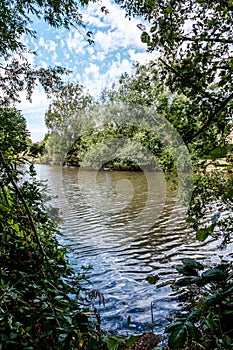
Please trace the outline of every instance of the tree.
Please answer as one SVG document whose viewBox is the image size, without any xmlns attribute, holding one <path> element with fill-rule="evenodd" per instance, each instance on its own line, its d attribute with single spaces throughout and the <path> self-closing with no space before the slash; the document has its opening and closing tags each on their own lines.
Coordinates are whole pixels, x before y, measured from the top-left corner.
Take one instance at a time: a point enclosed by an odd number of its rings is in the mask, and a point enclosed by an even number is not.
<svg viewBox="0 0 233 350">
<path fill-rule="evenodd" d="M 93 120 L 91 110 L 93 106 L 93 99 L 85 90 L 83 86 L 77 83 L 70 83 L 62 88 L 56 95 L 53 101 L 49 106 L 45 116 L 46 124 L 51 133 L 46 144 L 46 148 L 50 155 L 52 155 L 54 161 L 63 162 L 68 152 L 72 149 L 74 144 L 84 132 L 89 131 L 95 126 L 95 120 Z"/>
<path fill-rule="evenodd" d="M 69 266 L 64 248 L 60 248 L 56 238 L 57 228 L 48 215 L 40 185 L 36 179 L 34 167 L 24 157 L 27 150 L 26 142 L 28 135 L 26 128 L 26 123 L 19 111 L 11 107 L 18 100 L 20 91 L 26 88 L 29 98 L 37 81 L 41 82 L 47 93 L 60 89 L 62 85 L 60 76 L 65 70 L 59 67 L 47 69 L 32 67 L 23 55 L 28 52 L 22 41 L 24 35 L 36 35 L 28 26 L 33 22 L 33 16 L 42 18 L 52 26 L 69 28 L 73 25 L 81 25 L 81 18 L 77 9 L 78 2 L 71 0 L 0 0 L 0 86 L 1 90 L 0 99 L 0 240 L 0 263 L 1 267 L 0 278 L 0 347 L 6 350 L 14 348 L 19 349 L 75 349 L 79 348 L 92 349 L 101 349 L 102 338 L 95 320 L 91 315 L 89 308 L 91 301 L 83 289 L 81 281 L 85 278 L 85 271 L 78 276 Z M 89 1 L 81 0 L 78 4 L 85 4 Z"/>
<path fill-rule="evenodd" d="M 218 167 L 218 173 L 206 174 L 207 165 L 204 161 L 200 163 L 201 158 L 218 147 L 226 145 L 226 138 L 232 126 L 233 96 L 232 75 L 233 75 L 232 38 L 233 25 L 232 14 L 233 5 L 231 1 L 185 1 L 181 2 L 176 0 L 162 1 L 147 0 L 143 2 L 139 1 L 127 0 L 121 3 L 129 16 L 138 15 L 142 16 L 150 23 L 147 31 L 144 25 L 139 25 L 142 31 L 142 41 L 146 43 L 149 51 L 158 50 L 159 55 L 158 62 L 151 63 L 151 69 L 159 73 L 160 81 L 164 81 L 171 94 L 169 98 L 170 103 L 166 105 L 166 98 L 160 112 L 165 112 L 165 117 L 170 120 L 180 133 L 192 156 L 197 162 L 193 163 L 195 171 L 200 174 L 196 179 L 190 214 L 197 217 L 192 222 L 196 230 L 200 229 L 209 214 L 209 203 L 217 200 L 221 201 L 218 207 L 219 217 L 211 227 L 213 231 L 218 225 L 226 231 L 226 227 L 230 230 L 231 224 L 225 225 L 223 217 L 219 213 L 231 208 L 231 179 L 226 177 L 226 172 L 222 175 Z M 202 174 L 206 173 L 205 182 Z"/>
<path fill-rule="evenodd" d="M 20 112 L 15 109 L 5 108 L 1 108 L 0 111 L 0 149 L 4 154 L 8 153 L 15 154 L 26 151 L 27 147 L 27 139 L 30 133 L 27 131 L 25 118 L 22 116 Z"/>
<path fill-rule="evenodd" d="M 149 30 L 143 25 L 138 25 L 142 31 L 142 41 L 146 44 L 149 51 L 158 50 L 161 74 L 171 93 L 178 94 L 182 93 L 187 100 L 183 107 L 180 117 L 178 113 L 179 107 L 174 105 L 173 113 L 176 117 L 174 123 L 180 122 L 183 131 L 182 136 L 192 155 L 195 174 L 192 201 L 191 201 L 188 220 L 196 232 L 197 239 L 203 241 L 210 235 L 223 238 L 222 247 L 232 240 L 232 210 L 233 206 L 232 193 L 233 186 L 230 164 L 222 170 L 217 163 L 211 160 L 205 161 L 202 157 L 212 149 L 226 144 L 226 137 L 232 125 L 233 97 L 233 87 L 232 83 L 233 71 L 232 41 L 233 35 L 233 2 L 221 0 L 206 1 L 198 0 L 183 1 L 171 0 L 165 1 L 147 0 L 143 1 L 135 0 L 119 1 L 130 16 L 141 15 L 149 22 Z M 200 265 L 192 259 L 183 259 L 183 266 L 176 269 L 185 276 L 177 282 L 177 286 L 185 287 L 192 300 L 184 308 L 192 310 L 176 320 L 167 330 L 170 334 L 169 341 L 169 348 L 209 349 L 217 348 L 226 349 L 232 349 L 232 320 L 226 316 L 232 315 L 232 263 L 227 264 L 224 260 L 224 251 L 222 251 L 223 258 L 220 265 L 215 266 L 202 273 L 198 272 Z M 211 162 L 213 167 L 212 171 L 208 173 L 207 165 Z M 158 69 L 157 62 L 153 66 Z M 183 127 L 186 123 L 187 131 Z"/>
<path fill-rule="evenodd" d="M 178 158 L 178 149 L 184 148 L 179 135 L 169 123 L 169 119 L 175 119 L 174 112 L 174 106 L 179 106 L 181 111 L 185 102 L 180 96 L 173 96 L 159 79 L 159 73 L 149 64 L 144 66 L 136 65 L 135 73 L 131 76 L 125 73 L 111 89 L 104 89 L 100 98 L 94 103 L 83 94 L 83 89 L 78 85 L 70 84 L 60 91 L 56 98 L 50 106 L 46 116 L 46 124 L 52 131 L 46 144 L 48 156 L 58 163 L 63 162 L 64 158 L 66 163 L 77 165 L 96 166 L 110 167 L 116 169 L 152 169 L 160 167 L 167 172 L 175 169 L 176 164 L 181 172 L 181 151 Z M 182 165 L 182 171 L 188 171 L 190 160 L 186 159 Z M 44 161 L 48 160 L 45 154 Z"/>
<path fill-rule="evenodd" d="M 84 26 L 81 13 L 81 6 L 88 4 L 89 0 L 57 0 L 53 1 L 49 0 L 44 1 L 38 0 L 0 0 L 0 35 L 1 39 L 0 48 L 0 88 L 2 91 L 0 97 L 0 103 L 7 106 L 19 100 L 19 91 L 27 90 L 27 97 L 30 99 L 33 89 L 39 82 L 43 87 L 46 93 L 49 94 L 60 89 L 62 85 L 61 75 L 65 73 L 65 69 L 60 67 L 49 67 L 48 69 L 32 66 L 28 61 L 25 54 L 30 52 L 24 43 L 25 36 L 29 36 L 36 37 L 36 32 L 31 27 L 34 18 L 42 19 L 52 27 L 64 27 L 68 29 L 73 27 Z M 87 41 L 92 42 L 90 32 L 88 32 Z"/>
<path fill-rule="evenodd" d="M 84 115 L 84 112 L 91 109 L 92 101 L 92 97 L 85 90 L 83 86 L 78 83 L 70 83 L 65 85 L 62 89 L 58 91 L 52 103 L 49 105 L 48 110 L 45 115 L 45 119 L 46 125 L 50 130 L 60 130 L 61 132 L 65 132 L 69 129 L 74 131 L 72 132 L 77 132 L 83 128 L 85 128 L 85 123 L 87 123 L 89 115 Z"/>
<path fill-rule="evenodd" d="M 162 1 L 148 0 L 144 1 L 126 0 L 122 5 L 126 10 L 129 16 L 138 15 L 142 16 L 150 23 L 147 31 L 144 25 L 139 26 L 143 32 L 141 38 L 147 45 L 149 51 L 158 50 L 160 56 L 159 60 L 163 69 L 163 77 L 172 92 L 181 92 L 190 99 L 186 107 L 186 114 L 190 120 L 190 125 L 195 119 L 199 127 L 186 134 L 184 138 L 186 143 L 194 142 L 199 138 L 197 147 L 201 153 L 205 153 L 204 141 L 214 147 L 225 142 L 232 116 L 233 101 L 233 93 L 232 78 L 233 72 L 232 39 L 233 35 L 232 15 L 233 5 L 232 1 L 178 1 L 174 0 Z"/>
</svg>

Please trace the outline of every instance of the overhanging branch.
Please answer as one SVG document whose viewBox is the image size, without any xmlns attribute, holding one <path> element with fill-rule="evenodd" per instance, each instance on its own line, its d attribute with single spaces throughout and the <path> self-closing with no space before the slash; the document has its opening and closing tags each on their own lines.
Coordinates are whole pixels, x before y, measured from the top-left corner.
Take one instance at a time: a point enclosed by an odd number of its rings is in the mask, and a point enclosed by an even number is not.
<svg viewBox="0 0 233 350">
<path fill-rule="evenodd" d="M 233 93 L 232 93 L 226 98 L 219 103 L 219 100 L 216 99 L 212 97 L 212 96 L 202 89 L 194 84 L 195 83 L 190 82 L 191 87 L 192 87 L 197 91 L 202 92 L 203 96 L 207 97 L 213 101 L 214 102 L 218 103 L 217 107 L 214 109 L 213 113 L 211 113 L 209 117 L 199 130 L 186 140 L 186 142 L 190 143 L 190 142 L 203 132 L 204 129 L 210 125 L 213 120 L 226 106 L 233 98 Z M 170 70 L 182 81 L 183 79 L 182 75 L 175 69 L 165 62 L 163 59 L 159 58 L 160 61 Z"/>
<path fill-rule="evenodd" d="M 199 92 L 205 97 L 213 101 L 217 101 L 213 96 L 204 90 L 199 86 L 198 86 L 191 81 L 189 81 L 189 83 L 190 87 L 194 89 L 195 91 Z M 184 79 L 183 77 L 177 70 L 172 67 L 166 62 L 161 58 L 158 59 L 171 71 L 179 78 L 181 82 L 185 80 Z"/>
<path fill-rule="evenodd" d="M 211 114 L 207 120 L 197 132 L 193 134 L 190 138 L 185 141 L 190 142 L 195 138 L 202 133 L 204 129 L 210 125 L 213 120 L 226 106 L 233 98 L 233 93 L 232 93 L 216 107 L 212 114 Z"/>
<path fill-rule="evenodd" d="M 169 39 L 176 41 L 183 41 L 200 42 L 211 42 L 218 43 L 229 44 L 233 44 L 233 40 L 232 39 L 218 38 L 211 38 L 195 37 L 191 37 L 182 36 L 178 37 L 172 37 Z"/>
</svg>

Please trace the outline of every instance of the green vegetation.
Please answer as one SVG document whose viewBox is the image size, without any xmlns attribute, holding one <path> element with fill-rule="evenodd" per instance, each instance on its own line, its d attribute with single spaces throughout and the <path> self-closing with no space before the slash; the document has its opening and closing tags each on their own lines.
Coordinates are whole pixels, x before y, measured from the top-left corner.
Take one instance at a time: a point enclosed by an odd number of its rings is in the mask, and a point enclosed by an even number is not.
<svg viewBox="0 0 233 350">
<path fill-rule="evenodd" d="M 168 341 L 170 348 L 175 349 L 181 348 L 184 349 L 225 349 L 223 350 L 232 349 L 233 343 L 232 335 L 233 335 L 232 321 L 233 317 L 233 276 L 230 268 L 230 264 L 223 263 L 214 267 L 207 269 L 200 263 L 192 259 L 184 259 L 181 266 L 177 267 L 177 271 L 184 276 L 176 281 L 175 286 L 182 287 L 187 287 L 189 294 L 189 303 L 186 302 L 187 309 L 185 314 L 166 328 L 166 332 L 170 333 Z"/>
<path fill-rule="evenodd" d="M 226 158 L 228 155 L 232 150 L 232 146 L 226 144 L 225 146 L 216 148 L 216 149 L 211 150 L 209 154 L 203 157 L 207 158 L 212 159 Z"/>
<path fill-rule="evenodd" d="M 177 120 L 187 100 L 182 94 L 178 95 L 170 93 L 160 81 L 160 72 L 154 68 L 154 62 L 143 66 L 136 65 L 134 76 L 125 75 L 120 78 L 118 83 L 108 90 L 104 90 L 98 101 L 94 101 L 79 84 L 70 84 L 66 86 L 56 95 L 45 116 L 46 124 L 50 131 L 50 135 L 47 139 L 42 162 L 53 162 L 94 167 L 107 167 L 122 170 L 162 169 L 167 172 L 175 170 L 174 148 L 184 146 L 177 128 L 173 128 L 173 120 Z"/>
<path fill-rule="evenodd" d="M 26 121 L 19 111 L 14 108 L 14 103 L 18 101 L 21 91 L 26 90 L 29 100 L 34 87 L 39 83 L 43 86 L 46 93 L 51 94 L 59 91 L 63 85 L 61 75 L 66 72 L 64 68 L 56 67 L 46 69 L 32 66 L 27 59 L 28 50 L 22 42 L 23 37 L 37 35 L 30 28 L 33 17 L 42 18 L 52 27 L 68 27 L 82 25 L 81 16 L 79 10 L 80 5 L 84 5 L 86 1 L 26 1 L 0 1 L 0 32 L 1 36 L 0 53 L 0 86 L 1 90 L 0 105 L 0 246 L 0 348 L 4 350 L 19 349 L 101 349 L 103 341 L 99 325 L 99 315 L 92 305 L 92 297 L 99 294 L 93 291 L 90 295 L 83 285 L 83 280 L 87 285 L 87 271 L 82 269 L 76 275 L 68 264 L 65 249 L 60 247 L 56 237 L 58 233 L 55 225 L 49 217 L 46 211 L 45 200 L 32 165 L 27 160 L 30 156 L 28 149 L 28 141 L 29 135 L 26 129 Z M 31 144 L 31 154 L 42 153 L 43 144 L 37 147 Z"/>
<path fill-rule="evenodd" d="M 1 89 L 0 108 L 0 199 L 1 272 L 0 279 L 0 348 L 4 350 L 11 349 L 104 349 L 104 342 L 99 325 L 99 314 L 92 306 L 90 296 L 83 287 L 87 275 L 81 270 L 77 276 L 67 263 L 65 250 L 58 245 L 56 228 L 47 215 L 43 197 L 33 169 L 26 160 L 28 135 L 24 118 L 14 107 L 21 91 L 26 90 L 29 98 L 38 81 L 48 94 L 53 94 L 54 98 L 46 115 L 46 121 L 51 133 L 41 145 L 31 145 L 31 155 L 41 154 L 45 147 L 44 157 L 64 163 L 137 169 L 138 163 L 143 168 L 159 166 L 167 171 L 175 171 L 180 161 L 178 155 L 184 151 L 176 135 L 180 135 L 189 152 L 194 172 L 194 188 L 189 210 L 188 220 L 198 240 L 203 241 L 211 235 L 222 238 L 222 248 L 232 239 L 232 217 L 233 201 L 233 189 L 231 168 L 232 154 L 226 145 L 226 138 L 232 126 L 233 89 L 232 84 L 233 63 L 232 52 L 232 1 L 173 1 L 137 0 L 115 1 L 123 6 L 129 16 L 142 16 L 150 23 L 147 31 L 142 24 L 142 40 L 150 51 L 157 49 L 160 55 L 157 61 L 142 66 L 136 65 L 134 75 L 124 74 L 112 88 L 104 91 L 98 101 L 94 101 L 78 83 L 66 85 L 60 80 L 65 69 L 58 67 L 46 69 L 31 66 L 25 57 L 28 51 L 22 42 L 22 35 L 37 35 L 29 28 L 33 15 L 44 20 L 51 26 L 68 28 L 83 24 L 79 8 L 90 1 L 59 0 L 47 1 L 14 0 L 0 2 L 1 35 L 0 54 L 0 83 Z M 190 296 L 184 304 L 184 315 L 166 328 L 169 334 L 168 347 L 172 349 L 232 349 L 233 286 L 232 281 L 232 264 L 224 261 L 217 266 L 207 266 L 191 259 L 184 259 L 178 270 L 184 277 L 178 280 L 174 286 L 183 288 Z M 225 155 L 229 161 L 229 167 L 208 173 L 206 155 L 215 158 Z M 108 349 L 117 349 L 122 338 L 112 337 L 107 340 Z M 188 171 L 189 164 L 184 164 L 182 169 Z M 89 32 L 86 39 L 92 43 Z M 176 142 L 176 151 L 174 155 L 174 138 Z"/>
<path fill-rule="evenodd" d="M 0 35 L 1 39 L 0 48 L 0 85 L 2 92 L 0 98 L 1 106 L 10 106 L 15 102 L 20 101 L 20 91 L 27 91 L 27 98 L 30 100 L 33 90 L 39 83 L 44 89 L 49 96 L 60 89 L 63 85 L 61 77 L 68 71 L 60 66 L 46 68 L 36 67 L 29 62 L 27 53 L 33 54 L 25 45 L 25 39 L 27 36 L 36 37 L 37 33 L 31 29 L 31 24 L 35 18 L 43 19 L 46 23 L 52 27 L 68 29 L 74 27 L 84 26 L 81 13 L 81 7 L 92 1 L 80 0 L 56 0 L 52 1 L 30 0 L 11 0 L 0 1 Z M 87 41 L 91 43 L 91 32 L 87 32 Z"/>
<path fill-rule="evenodd" d="M 210 160 L 203 160 L 203 156 L 210 155 L 216 157 L 226 146 L 226 139 L 232 126 L 233 89 L 232 82 L 233 65 L 232 56 L 232 15 L 233 5 L 232 1 L 149 1 L 125 0 L 122 4 L 129 16 L 140 15 L 149 21 L 148 31 L 142 24 L 142 40 L 150 51 L 157 50 L 161 56 L 158 58 L 162 80 L 169 91 L 176 96 L 182 94 L 185 101 L 181 109 L 177 103 L 170 120 L 174 126 L 176 126 L 189 150 L 193 160 L 194 182 L 194 189 L 188 219 L 199 240 L 204 241 L 210 234 L 217 238 L 222 237 L 222 248 L 232 239 L 232 215 L 227 213 L 232 213 L 232 175 L 227 172 L 232 168 L 216 169 L 209 173 L 206 168 Z M 199 273 L 200 266 L 196 261 L 184 260 L 182 267 L 177 270 L 186 277 L 177 281 L 177 285 L 183 286 L 187 294 L 187 300 L 183 305 L 188 307 L 188 311 L 166 330 L 170 333 L 169 342 L 169 348 L 192 349 L 232 349 L 232 263 L 215 266 L 205 267 L 206 271 Z M 230 151 L 227 155 L 227 160 L 231 161 L 232 156 Z M 189 312 L 194 309 L 193 313 Z"/>
<path fill-rule="evenodd" d="M 1 267 L 0 286 L 1 297 L 0 308 L 0 339 L 1 349 L 65 349 L 102 349 L 102 338 L 99 327 L 97 312 L 92 306 L 88 291 L 83 288 L 83 282 L 87 279 L 85 270 L 80 269 L 79 275 L 75 273 L 68 264 L 65 249 L 60 247 L 56 238 L 58 233 L 56 227 L 47 214 L 43 196 L 33 168 L 24 157 L 27 151 L 26 139 L 28 135 L 25 120 L 17 110 L 1 109 L 0 121 L 3 134 L 1 139 L 0 166 L 1 173 L 0 184 L 0 234 L 1 244 L 0 263 Z"/>
</svg>

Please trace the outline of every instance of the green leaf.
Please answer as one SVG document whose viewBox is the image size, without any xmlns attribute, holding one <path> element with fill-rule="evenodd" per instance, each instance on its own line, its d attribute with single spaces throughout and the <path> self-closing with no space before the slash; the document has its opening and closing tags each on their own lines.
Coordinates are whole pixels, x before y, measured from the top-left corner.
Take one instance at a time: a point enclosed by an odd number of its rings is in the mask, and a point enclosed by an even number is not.
<svg viewBox="0 0 233 350">
<path fill-rule="evenodd" d="M 217 268 L 213 268 L 213 269 L 208 270 L 202 273 L 202 278 L 203 278 L 207 281 L 211 282 L 214 281 L 218 282 L 226 280 L 228 276 L 228 274 L 227 272 Z"/>
<path fill-rule="evenodd" d="M 106 341 L 107 343 L 108 350 L 118 350 L 120 343 L 124 341 L 127 338 L 124 336 L 109 336 Z"/>
<path fill-rule="evenodd" d="M 129 315 L 127 318 L 127 326 L 130 327 L 131 320 L 131 316 Z"/>
<path fill-rule="evenodd" d="M 64 342 L 65 338 L 66 339 L 68 335 L 67 333 L 61 333 L 60 335 L 59 333 L 58 342 Z"/>
<path fill-rule="evenodd" d="M 186 286 L 193 284 L 193 278 L 191 277 L 183 277 L 185 278 L 178 279 L 175 283 L 176 286 L 181 286 L 179 287 Z"/>
<path fill-rule="evenodd" d="M 201 277 L 196 277 L 194 278 L 193 279 L 193 284 L 195 284 L 199 287 L 203 287 L 204 285 L 208 284 L 208 281 L 207 281 Z"/>
<path fill-rule="evenodd" d="M 214 332 L 216 327 L 216 323 L 213 319 L 209 318 L 208 318 L 204 320 L 205 325 L 213 332 Z"/>
<path fill-rule="evenodd" d="M 188 321 L 185 324 L 187 328 L 189 334 L 191 338 L 195 340 L 199 340 L 200 339 L 202 335 L 200 331 L 198 329 L 192 322 Z"/>
<path fill-rule="evenodd" d="M 187 319 L 192 322 L 197 322 L 199 320 L 201 313 L 201 311 L 197 309 L 198 310 L 193 310 L 190 314 Z"/>
<path fill-rule="evenodd" d="M 232 286 L 226 290 L 223 294 L 224 297 L 227 297 L 233 294 L 233 286 Z"/>
<path fill-rule="evenodd" d="M 196 270 L 192 268 L 190 268 L 186 266 L 179 266 L 181 267 L 177 267 L 176 270 L 186 276 L 197 276 L 198 274 Z"/>
<path fill-rule="evenodd" d="M 173 10 L 172 11 L 172 6 L 167 6 L 165 11 L 169 14 L 171 14 Z"/>
<path fill-rule="evenodd" d="M 141 35 L 141 41 L 144 43 L 149 43 L 150 41 L 150 37 L 147 32 L 143 32 Z"/>
<path fill-rule="evenodd" d="M 170 333 L 175 330 L 180 328 L 180 327 L 184 325 L 184 321 L 177 321 L 169 325 L 165 328 L 165 332 L 168 333 Z"/>
<path fill-rule="evenodd" d="M 158 275 L 154 275 L 156 276 L 148 276 L 146 277 L 146 281 L 150 283 L 151 284 L 156 284 L 160 278 Z"/>
<path fill-rule="evenodd" d="M 218 292 L 214 293 L 214 294 L 210 296 L 205 299 L 204 304 L 209 307 L 212 306 L 214 306 L 222 301 L 222 294 Z"/>
<path fill-rule="evenodd" d="M 41 303 L 43 301 L 40 299 L 36 298 L 32 300 L 34 301 L 32 302 L 37 303 Z"/>
<path fill-rule="evenodd" d="M 17 334 L 13 332 L 11 332 L 10 335 L 10 339 L 14 339 L 17 338 Z"/>
<path fill-rule="evenodd" d="M 214 224 L 210 225 L 210 226 L 206 228 L 200 229 L 196 232 L 196 236 L 197 240 L 201 241 L 202 242 L 210 235 L 212 234 L 215 226 L 215 224 Z"/>
<path fill-rule="evenodd" d="M 202 264 L 195 260 L 190 258 L 186 258 L 182 260 L 182 263 L 189 268 L 201 270 L 205 268 L 204 267 Z"/>
<path fill-rule="evenodd" d="M 5 283 L 3 279 L 1 277 L 0 282 L 0 284 L 3 288 L 5 285 Z"/>
<path fill-rule="evenodd" d="M 64 316 L 64 319 L 70 324 L 72 324 L 72 317 L 68 316 Z"/>
<path fill-rule="evenodd" d="M 169 346 L 174 349 L 177 349 L 183 347 L 185 343 L 186 339 L 186 331 L 184 327 L 181 328 L 173 331 L 169 337 L 168 342 Z"/>
<path fill-rule="evenodd" d="M 132 345 L 137 341 L 139 340 L 141 336 L 130 336 L 125 342 L 125 344 L 127 347 Z"/>
<path fill-rule="evenodd" d="M 220 264 L 214 267 L 216 269 L 224 270 L 225 271 L 231 266 L 228 264 Z"/>
</svg>

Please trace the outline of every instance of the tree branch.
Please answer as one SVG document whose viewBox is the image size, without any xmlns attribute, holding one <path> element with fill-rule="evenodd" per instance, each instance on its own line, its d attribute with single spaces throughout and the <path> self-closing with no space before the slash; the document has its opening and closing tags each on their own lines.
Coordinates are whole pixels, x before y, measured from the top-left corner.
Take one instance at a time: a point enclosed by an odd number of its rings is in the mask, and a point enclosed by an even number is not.
<svg viewBox="0 0 233 350">
<path fill-rule="evenodd" d="M 182 36 L 180 37 L 172 37 L 169 39 L 173 40 L 178 41 L 182 40 L 183 41 L 202 42 L 209 42 L 220 43 L 233 44 L 233 40 L 222 38 L 211 38 L 191 37 Z"/>
<path fill-rule="evenodd" d="M 190 142 L 199 135 L 200 135 L 205 128 L 208 127 L 213 120 L 216 115 L 218 115 L 226 106 L 233 98 L 233 93 L 229 95 L 225 100 L 221 101 L 220 105 L 217 106 L 213 112 L 209 117 L 207 120 L 197 132 L 193 134 L 190 138 L 185 141 Z"/>
<path fill-rule="evenodd" d="M 199 86 L 198 86 L 190 81 L 189 82 L 190 86 L 196 91 L 200 92 L 203 96 L 213 101 L 217 101 L 214 97 L 210 96 L 212 95 L 210 94 L 204 90 Z M 183 76 L 175 69 L 172 67 L 161 58 L 158 59 L 170 70 L 182 81 L 184 80 Z"/>
<path fill-rule="evenodd" d="M 220 103 L 209 117 L 206 122 L 202 125 L 200 129 L 189 138 L 185 141 L 188 142 L 190 142 L 195 138 L 202 133 L 205 128 L 209 126 L 212 121 L 226 106 L 233 98 L 233 93 L 231 93 L 227 98 L 220 102 Z M 214 98 L 209 94 L 205 91 L 203 90 L 199 87 L 194 84 L 195 83 L 190 82 L 190 84 L 196 91 L 200 91 L 205 97 L 207 97 L 213 101 L 217 103 L 219 101 L 218 100 Z M 178 77 L 179 77 L 182 82 L 183 78 L 181 74 L 176 70 L 165 62 L 162 58 L 159 58 L 160 61 L 170 70 Z"/>
</svg>

